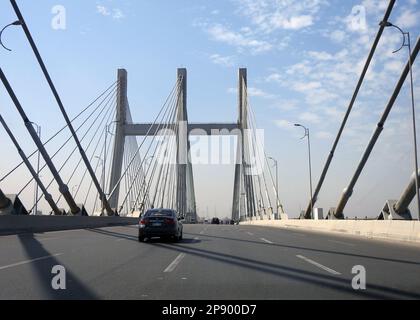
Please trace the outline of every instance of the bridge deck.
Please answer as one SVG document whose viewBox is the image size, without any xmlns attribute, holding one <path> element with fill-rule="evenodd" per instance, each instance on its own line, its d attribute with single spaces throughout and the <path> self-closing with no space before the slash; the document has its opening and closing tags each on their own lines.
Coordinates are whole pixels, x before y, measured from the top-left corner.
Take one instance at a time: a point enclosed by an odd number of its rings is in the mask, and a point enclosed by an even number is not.
<svg viewBox="0 0 420 320">
<path fill-rule="evenodd" d="M 249 226 L 184 225 L 184 241 L 178 244 L 155 241 L 148 243 L 137 243 L 137 230 L 135 226 L 59 232 L 31 235 L 8 236 L 0 237 L 0 292 L 0 299 L 101 298 L 110 299 L 333 299 L 420 298 L 420 281 L 418 275 L 420 263 L 420 247 L 361 239 Z M 59 263 L 67 268 L 67 290 L 58 292 L 51 289 L 51 268 Z M 352 268 L 356 265 L 363 265 L 367 271 L 367 291 L 356 291 L 351 288 Z"/>
</svg>

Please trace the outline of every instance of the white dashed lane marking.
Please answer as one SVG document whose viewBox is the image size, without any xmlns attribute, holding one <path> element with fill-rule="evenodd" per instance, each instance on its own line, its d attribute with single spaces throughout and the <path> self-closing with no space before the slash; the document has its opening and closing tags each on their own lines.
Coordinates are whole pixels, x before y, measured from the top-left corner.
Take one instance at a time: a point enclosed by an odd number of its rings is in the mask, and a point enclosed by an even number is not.
<svg viewBox="0 0 420 320">
<path fill-rule="evenodd" d="M 262 241 L 267 243 L 270 244 L 274 244 L 274 243 L 264 238 L 259 239 L 262 240 Z"/>
<path fill-rule="evenodd" d="M 296 257 L 305 261 L 321 269 L 335 275 L 340 275 L 342 274 L 338 272 L 319 263 L 303 256 L 301 255 L 297 255 Z"/>
<path fill-rule="evenodd" d="M 175 270 L 175 269 L 185 256 L 185 254 L 184 253 L 180 253 L 176 258 L 164 271 L 164 273 L 169 273 Z"/>
<path fill-rule="evenodd" d="M 63 253 L 58 253 L 60 254 L 57 254 L 41 257 L 29 260 L 23 261 L 16 263 L 11 264 L 3 266 L 0 267 L 0 271 L 3 270 L 11 268 L 16 267 L 27 264 L 31 263 L 48 259 L 63 255 Z"/>
</svg>

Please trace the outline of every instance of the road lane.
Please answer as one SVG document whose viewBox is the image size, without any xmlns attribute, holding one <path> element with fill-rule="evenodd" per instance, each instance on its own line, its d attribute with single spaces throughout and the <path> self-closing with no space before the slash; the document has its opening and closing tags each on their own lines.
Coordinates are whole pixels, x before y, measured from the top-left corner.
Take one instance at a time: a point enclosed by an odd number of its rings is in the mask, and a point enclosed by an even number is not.
<svg viewBox="0 0 420 320">
<path fill-rule="evenodd" d="M 418 275 L 420 268 L 420 248 L 359 238 L 340 237 L 335 235 L 248 226 L 206 225 L 184 225 L 184 241 L 175 243 L 153 240 L 146 243 L 139 243 L 137 237 L 138 228 L 132 226 L 104 228 L 88 230 L 75 230 L 70 232 L 0 237 L 0 266 L 10 266 L 16 263 L 28 262 L 14 267 L 0 269 L 0 299 L 315 299 L 362 299 L 403 298 L 420 299 L 420 283 Z M 65 266 L 67 273 L 67 290 L 58 292 L 51 289 L 52 267 L 58 264 Z M 367 291 L 355 291 L 352 287 L 352 268 L 357 265 L 365 266 L 367 273 Z"/>
</svg>

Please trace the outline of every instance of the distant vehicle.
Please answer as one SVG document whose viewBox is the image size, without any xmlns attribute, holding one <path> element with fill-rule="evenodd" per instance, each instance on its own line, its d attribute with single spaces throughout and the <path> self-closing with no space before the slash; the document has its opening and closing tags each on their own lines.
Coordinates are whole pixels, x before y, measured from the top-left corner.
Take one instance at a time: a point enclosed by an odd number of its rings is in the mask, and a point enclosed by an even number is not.
<svg viewBox="0 0 420 320">
<path fill-rule="evenodd" d="M 213 218 L 211 224 L 215 224 L 219 225 L 220 223 L 220 222 L 219 218 L 215 218 L 217 217 Z"/>
<path fill-rule="evenodd" d="M 235 223 L 235 221 L 234 220 L 230 220 L 230 225 L 234 225 Z"/>
<path fill-rule="evenodd" d="M 139 242 L 143 242 L 147 238 L 149 239 L 154 237 L 158 237 L 162 238 L 171 239 L 175 241 L 180 241 L 183 237 L 183 226 L 181 222 L 182 218 L 183 217 L 179 217 L 176 211 L 171 209 L 150 209 L 140 218 L 138 238 Z"/>
</svg>

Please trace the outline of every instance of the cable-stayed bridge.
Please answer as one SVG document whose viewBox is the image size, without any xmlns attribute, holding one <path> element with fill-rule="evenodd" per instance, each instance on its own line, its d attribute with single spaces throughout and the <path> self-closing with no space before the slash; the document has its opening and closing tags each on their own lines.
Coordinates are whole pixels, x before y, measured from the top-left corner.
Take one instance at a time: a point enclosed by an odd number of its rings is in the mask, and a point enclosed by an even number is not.
<svg viewBox="0 0 420 320">
<path fill-rule="evenodd" d="M 97 298 L 180 299 L 379 298 L 420 298 L 420 284 L 418 280 L 420 229 L 408 207 L 416 196 L 418 175 L 414 174 L 398 200 L 384 199 L 384 208 L 378 208 L 378 218 L 367 221 L 345 221 L 344 212 L 359 178 L 385 126 L 387 118 L 415 63 L 420 47 L 420 40 L 416 43 L 365 150 L 356 171 L 336 206 L 331 208 L 324 220 L 314 208 L 343 132 L 395 2 L 390 1 L 339 131 L 307 209 L 301 213 L 300 219 L 289 219 L 278 190 L 248 93 L 248 69 L 240 68 L 238 74 L 237 119 L 220 123 L 196 123 L 188 118 L 187 69 L 179 69 L 167 97 L 151 122 L 145 123 L 133 118 L 129 98 L 130 86 L 127 69 L 119 69 L 115 80 L 75 115 L 69 115 L 27 24 L 16 2 L 10 1 L 18 19 L 14 25 L 22 28 L 63 118 L 65 125 L 48 137 L 41 137 L 41 130 L 31 119 L 31 114 L 19 98 L 19 91 L 9 79 L 8 72 L 0 67 L 0 79 L 30 138 L 37 148 L 25 151 L 13 125 L 0 113 L 0 123 L 21 160 L 0 172 L 0 235 L 0 274 L 1 298 Z M 194 136 L 230 136 L 236 140 L 231 220 L 236 224 L 219 226 L 199 224 L 193 169 L 194 147 L 189 138 Z M 147 243 L 138 243 L 138 219 L 150 208 L 172 208 L 184 219 L 184 241 L 175 244 L 151 240 Z M 69 287 L 61 292 L 51 287 L 51 268 L 57 265 L 65 265 Z M 368 276 L 366 285 L 354 286 L 355 267 L 361 267 Z M 399 241 L 415 243 L 408 247 Z M 381 242 L 371 238 L 382 238 L 389 242 Z"/>
<path fill-rule="evenodd" d="M 192 123 L 188 122 L 187 103 L 187 69 L 178 69 L 176 82 L 153 123 L 133 123 L 127 95 L 127 70 L 119 69 L 116 81 L 98 96 L 85 108 L 44 143 L 38 137 L 4 72 L 0 70 L 0 76 L 35 143 L 40 148 L 27 155 L 23 152 L 13 132 L 4 119 L 0 119 L 7 133 L 22 157 L 22 161 L 11 169 L 1 179 L 2 183 L 12 179 L 21 167 L 29 170 L 32 176 L 17 194 L 7 196 L 2 191 L 3 203 L 9 203 L 8 197 L 19 203 L 19 214 L 31 214 L 43 199 L 47 202 L 52 215 L 116 216 L 138 217 L 151 207 L 162 208 L 173 208 L 189 222 L 197 220 L 197 215 L 191 154 L 191 145 L 189 139 L 190 135 L 232 135 L 238 138 L 237 160 L 232 203 L 232 219 L 237 221 L 255 218 L 264 219 L 273 219 L 284 212 L 276 192 L 272 171 L 262 170 L 268 161 L 265 152 L 260 153 L 262 141 L 257 135 L 255 119 L 247 116 L 250 112 L 247 96 L 247 80 L 246 69 L 239 69 L 239 117 L 237 122 L 227 123 Z M 42 190 L 31 209 L 26 209 L 19 197 L 27 190 L 32 191 L 34 185 Z M 46 149 L 54 139 L 60 139 L 71 126 L 73 131 L 51 155 Z M 31 159 L 39 154 L 44 158 L 45 164 L 38 169 L 31 164 Z M 53 176 L 46 186 L 39 176 L 49 168 Z M 54 160 L 68 149 L 72 149 L 61 164 L 55 164 Z M 62 176 L 66 166 L 70 166 L 71 174 L 67 177 Z M 70 191 L 68 185 L 77 186 Z M 78 141 L 80 148 L 73 142 Z"/>
</svg>

